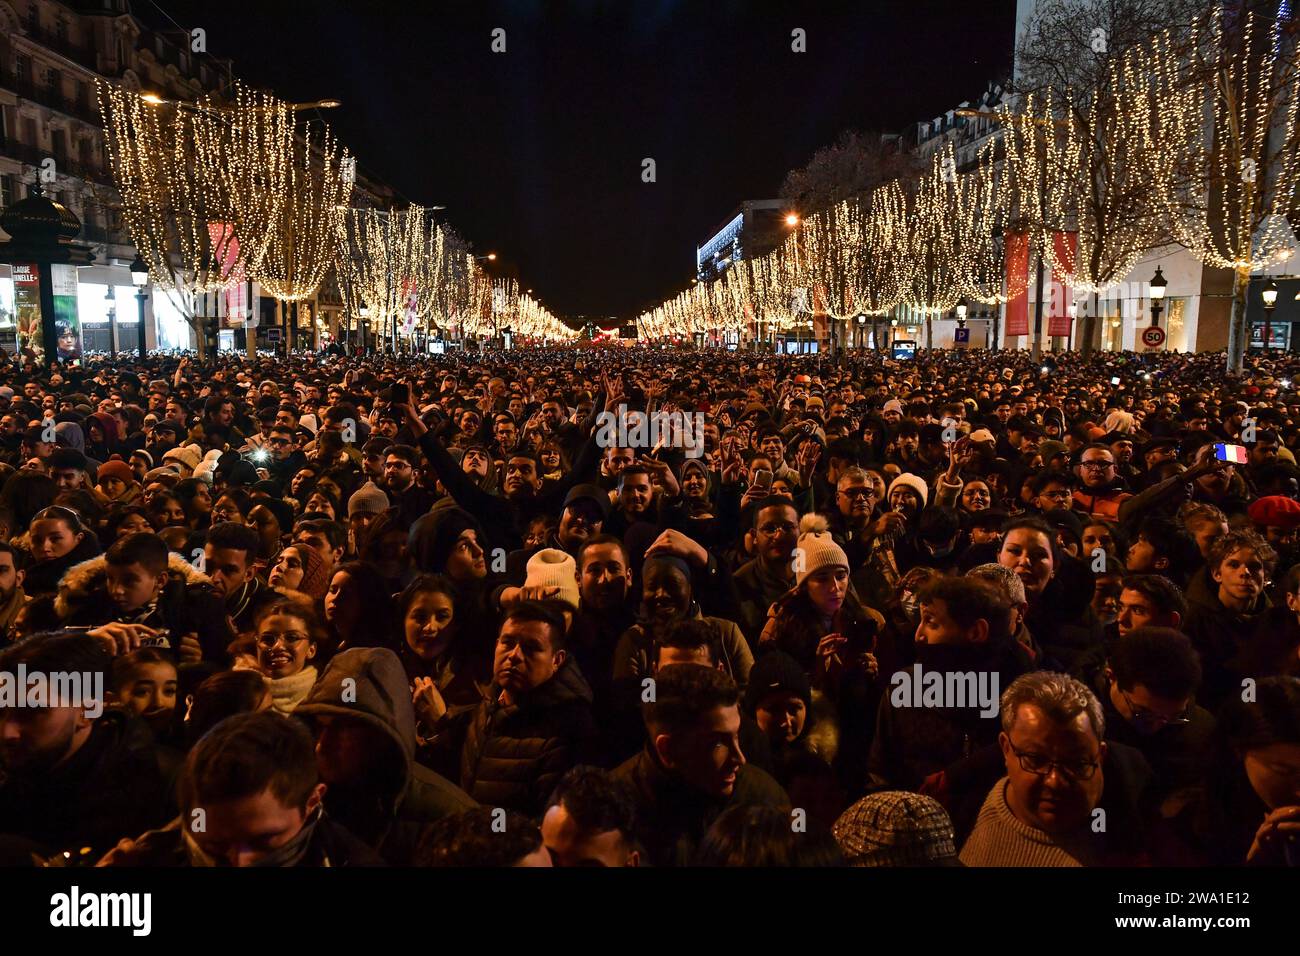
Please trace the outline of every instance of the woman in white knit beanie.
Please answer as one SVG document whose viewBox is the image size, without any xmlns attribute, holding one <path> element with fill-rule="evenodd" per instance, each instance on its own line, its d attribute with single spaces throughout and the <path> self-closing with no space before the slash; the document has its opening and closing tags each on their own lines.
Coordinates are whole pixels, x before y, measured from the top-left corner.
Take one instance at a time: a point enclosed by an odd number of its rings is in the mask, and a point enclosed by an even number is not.
<svg viewBox="0 0 1300 956">
<path fill-rule="evenodd" d="M 799 536 L 793 559 L 797 586 L 772 605 L 759 644 L 777 647 L 794 657 L 810 674 L 815 687 L 837 686 L 846 673 L 872 679 L 878 666 L 872 652 L 885 620 L 860 601 L 850 582 L 848 556 L 831 535 L 825 517 L 811 513 L 801 519 Z"/>
</svg>

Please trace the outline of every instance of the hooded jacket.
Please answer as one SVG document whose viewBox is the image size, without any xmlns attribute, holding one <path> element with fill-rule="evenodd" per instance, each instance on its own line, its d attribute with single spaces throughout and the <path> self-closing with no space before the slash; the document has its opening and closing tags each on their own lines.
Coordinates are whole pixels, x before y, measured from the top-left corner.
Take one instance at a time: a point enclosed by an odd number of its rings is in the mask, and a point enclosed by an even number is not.
<svg viewBox="0 0 1300 956">
<path fill-rule="evenodd" d="M 187 634 L 197 634 L 204 661 L 225 662 L 229 659 L 228 648 L 235 635 L 224 602 L 212 589 L 209 578 L 178 555 L 169 553 L 168 580 L 158 597 L 155 612 L 143 617 L 144 611 L 128 613 L 127 618 L 133 622 L 170 631 L 169 641 L 173 654 L 178 651 L 180 639 Z M 62 579 L 55 602 L 55 610 L 61 621 L 70 626 L 99 626 L 122 618 L 107 593 L 107 558 L 101 555 L 72 567 Z"/>
<path fill-rule="evenodd" d="M 499 702 L 500 688 L 494 682 L 471 718 L 461 755 L 461 785 L 473 798 L 486 805 L 517 810 L 529 815 L 540 815 L 560 776 L 583 759 L 596 730 L 591 716 L 592 694 L 575 661 L 567 659 L 553 677 L 507 706 Z"/>
<path fill-rule="evenodd" d="M 1224 606 L 1218 596 L 1218 586 L 1211 578 L 1208 567 L 1203 567 L 1191 578 L 1187 590 L 1188 615 L 1183 629 L 1200 655 L 1204 675 L 1197 699 L 1213 712 L 1229 693 L 1240 689 L 1240 677 L 1249 676 L 1250 661 L 1256 653 L 1254 638 L 1261 621 L 1271 605 L 1263 592 L 1258 596 L 1251 610 L 1241 615 Z"/>
<path fill-rule="evenodd" d="M 423 825 L 476 806 L 474 800 L 449 781 L 415 762 L 416 731 L 414 710 L 407 677 L 396 654 L 386 648 L 352 648 L 333 657 L 305 702 L 299 705 L 294 715 L 310 720 L 319 717 L 339 717 L 359 721 L 377 731 L 388 746 L 372 756 L 375 763 L 365 780 L 331 784 L 325 798 L 326 810 L 331 816 L 374 848 L 391 864 L 404 865 L 411 859 Z"/>
</svg>

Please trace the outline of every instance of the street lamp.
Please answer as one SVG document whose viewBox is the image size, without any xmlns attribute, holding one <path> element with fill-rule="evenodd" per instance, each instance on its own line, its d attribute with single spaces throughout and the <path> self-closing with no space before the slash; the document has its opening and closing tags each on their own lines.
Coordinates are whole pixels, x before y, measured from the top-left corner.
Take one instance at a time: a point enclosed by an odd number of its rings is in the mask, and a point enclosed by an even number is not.
<svg viewBox="0 0 1300 956">
<path fill-rule="evenodd" d="M 1264 351 L 1268 351 L 1270 347 L 1271 331 L 1271 318 L 1276 305 L 1279 290 L 1273 279 L 1269 278 L 1261 293 L 1265 315 L 1263 342 Z"/>
<path fill-rule="evenodd" d="M 1162 304 L 1166 293 L 1167 281 L 1163 276 L 1161 269 L 1158 265 L 1155 275 L 1149 285 L 1151 302 L 1152 326 L 1156 328 L 1159 324 L 1159 318 L 1163 308 Z"/>
<path fill-rule="evenodd" d="M 106 293 L 104 298 L 109 304 L 107 308 L 110 330 L 110 357 L 115 359 L 116 355 L 117 329 L 116 322 L 116 314 L 114 290 L 110 280 L 106 289 Z"/>
<path fill-rule="evenodd" d="M 145 303 L 148 297 L 147 288 L 149 276 L 149 266 L 138 253 L 129 267 L 132 283 L 135 287 L 138 307 L 138 341 L 139 359 L 143 361 L 147 353 L 147 344 L 145 314 Z"/>
<path fill-rule="evenodd" d="M 792 212 L 785 216 L 785 224 L 790 227 L 798 225 L 800 218 L 796 213 Z"/>
<path fill-rule="evenodd" d="M 865 346 L 865 327 L 867 320 L 867 316 L 861 312 L 856 318 L 859 330 L 858 334 L 859 350 L 862 350 Z"/>
<path fill-rule="evenodd" d="M 959 301 L 956 307 L 957 322 L 959 328 L 965 328 L 968 314 L 968 305 L 964 299 Z"/>
<path fill-rule="evenodd" d="M 897 328 L 899 325 L 899 319 L 896 315 L 890 318 L 890 324 L 891 330 L 889 343 L 891 347 L 894 343 Z"/>
</svg>

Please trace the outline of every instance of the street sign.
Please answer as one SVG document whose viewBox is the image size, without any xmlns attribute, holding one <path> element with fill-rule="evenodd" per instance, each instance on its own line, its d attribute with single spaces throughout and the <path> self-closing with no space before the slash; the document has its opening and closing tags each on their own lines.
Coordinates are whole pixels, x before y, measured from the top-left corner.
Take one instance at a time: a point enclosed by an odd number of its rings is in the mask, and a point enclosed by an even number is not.
<svg viewBox="0 0 1300 956">
<path fill-rule="evenodd" d="M 276 327 L 271 327 L 266 329 L 267 338 L 269 342 L 280 342 L 282 330 Z"/>
<path fill-rule="evenodd" d="M 1141 337 L 1143 344 L 1149 348 L 1154 349 L 1161 347 L 1164 343 L 1166 339 L 1166 334 L 1164 330 L 1157 326 L 1150 326 L 1143 330 Z"/>
<path fill-rule="evenodd" d="M 954 343 L 969 343 L 970 339 L 970 328 L 958 328 L 954 330 Z"/>
</svg>

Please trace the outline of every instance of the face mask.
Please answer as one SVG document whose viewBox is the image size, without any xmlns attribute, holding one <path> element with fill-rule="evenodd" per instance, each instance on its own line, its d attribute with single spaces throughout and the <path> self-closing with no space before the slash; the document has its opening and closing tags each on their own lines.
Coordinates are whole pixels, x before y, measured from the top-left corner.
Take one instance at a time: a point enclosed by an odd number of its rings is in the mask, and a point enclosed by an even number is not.
<svg viewBox="0 0 1300 956">
<path fill-rule="evenodd" d="M 252 864 L 253 867 L 268 868 L 281 868 L 295 866 L 305 855 L 313 835 L 315 826 L 323 816 L 323 809 L 319 806 L 307 819 L 297 834 L 284 845 L 275 849 Z M 192 866 L 199 867 L 224 867 L 230 865 L 205 852 L 193 838 L 189 831 L 185 830 L 183 835 L 186 849 Z"/>
</svg>

